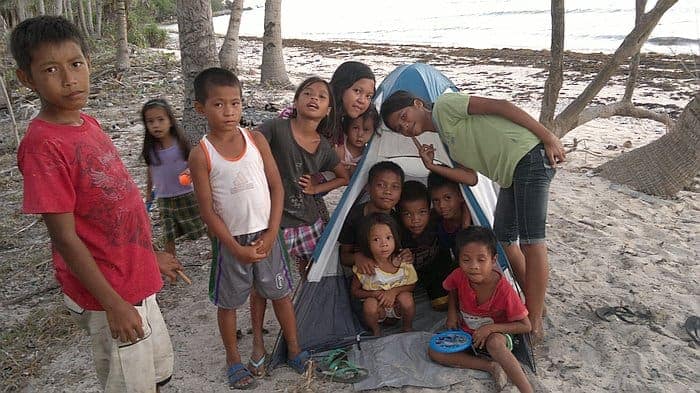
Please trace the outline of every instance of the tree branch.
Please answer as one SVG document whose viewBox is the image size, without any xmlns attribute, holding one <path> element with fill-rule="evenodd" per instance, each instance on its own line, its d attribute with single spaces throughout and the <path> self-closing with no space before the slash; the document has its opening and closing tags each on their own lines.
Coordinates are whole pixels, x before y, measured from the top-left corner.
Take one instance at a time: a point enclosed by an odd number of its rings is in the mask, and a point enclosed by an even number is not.
<svg viewBox="0 0 700 393">
<path fill-rule="evenodd" d="M 653 120 L 661 123 L 670 128 L 673 123 L 671 119 L 668 115 L 656 112 L 636 106 L 628 101 L 621 101 L 611 104 L 592 107 L 587 108 L 580 113 L 573 125 L 572 129 L 598 118 L 609 118 L 613 116 L 623 116 L 635 118 L 641 118 Z"/>
</svg>

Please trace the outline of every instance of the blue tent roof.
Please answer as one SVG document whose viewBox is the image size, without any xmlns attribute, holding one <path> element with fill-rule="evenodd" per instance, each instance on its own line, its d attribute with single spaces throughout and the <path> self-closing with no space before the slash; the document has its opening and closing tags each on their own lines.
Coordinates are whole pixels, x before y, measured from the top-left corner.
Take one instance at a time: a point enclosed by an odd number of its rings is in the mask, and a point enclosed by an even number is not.
<svg viewBox="0 0 700 393">
<path fill-rule="evenodd" d="M 376 102 L 381 102 L 397 90 L 405 90 L 410 92 L 425 101 L 432 102 L 447 90 L 458 91 L 457 87 L 444 75 L 434 67 L 423 63 L 414 63 L 400 66 L 390 73 L 382 82 L 378 88 L 375 95 L 377 97 Z"/>
</svg>

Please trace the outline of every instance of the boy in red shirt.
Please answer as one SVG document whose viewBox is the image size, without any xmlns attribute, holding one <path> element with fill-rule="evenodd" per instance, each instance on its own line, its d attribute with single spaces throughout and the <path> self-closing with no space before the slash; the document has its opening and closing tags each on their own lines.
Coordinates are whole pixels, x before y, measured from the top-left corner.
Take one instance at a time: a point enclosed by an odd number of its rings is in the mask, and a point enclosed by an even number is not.
<svg viewBox="0 0 700 393">
<path fill-rule="evenodd" d="M 80 110 L 85 106 L 90 91 L 87 46 L 77 27 L 61 17 L 42 16 L 23 21 L 11 33 L 11 50 L 18 67 L 16 73 L 22 84 L 35 91 L 41 98 L 41 111 L 30 123 L 18 150 L 18 166 L 24 177 L 23 213 L 42 215 L 51 239 L 55 274 L 64 294 L 65 303 L 77 321 L 91 337 L 98 378 L 106 392 L 154 392 L 171 378 L 173 364 L 173 351 L 168 333 L 154 295 L 163 285 L 159 269 L 173 280 L 181 266 L 171 254 L 153 252 L 150 225 L 138 188 L 129 175 L 114 146 L 97 121 Z"/>
<path fill-rule="evenodd" d="M 472 226 L 457 233 L 456 240 L 459 266 L 443 281 L 443 286 L 449 293 L 448 305 L 447 328 L 454 329 L 458 327 L 472 335 L 474 353 L 486 349 L 486 353 L 491 359 L 474 356 L 471 350 L 454 353 L 440 353 L 429 349 L 429 356 L 436 362 L 448 366 L 483 370 L 492 374 L 499 388 L 503 387 L 509 378 L 521 392 L 532 392 L 533 390 L 516 358 L 512 353 L 512 340 L 510 335 L 530 332 L 531 328 L 527 310 L 513 288 L 501 273 L 497 265 L 496 241 L 495 234 L 488 228 Z"/>
</svg>

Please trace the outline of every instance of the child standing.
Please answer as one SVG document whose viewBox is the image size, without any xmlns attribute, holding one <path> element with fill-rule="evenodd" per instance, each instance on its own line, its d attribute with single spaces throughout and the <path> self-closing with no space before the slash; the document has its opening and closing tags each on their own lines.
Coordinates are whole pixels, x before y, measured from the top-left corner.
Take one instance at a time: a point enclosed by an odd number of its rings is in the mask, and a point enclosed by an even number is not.
<svg viewBox="0 0 700 393">
<path fill-rule="evenodd" d="M 164 99 L 152 99 L 145 103 L 141 111 L 141 115 L 145 130 L 142 157 L 148 166 L 145 194 L 147 204 L 152 201 L 153 187 L 159 207 L 160 217 L 163 224 L 165 251 L 176 255 L 175 240 L 185 236 L 193 241 L 205 234 L 206 230 L 201 220 L 197 203 L 191 184 L 180 184 L 179 175 L 187 170 L 187 161 L 190 151 L 190 146 L 176 120 L 169 104 Z"/>
<path fill-rule="evenodd" d="M 314 200 L 314 194 L 323 193 L 348 184 L 348 173 L 336 155 L 327 139 L 321 136 L 332 125 L 330 120 L 333 115 L 333 100 L 328 83 L 317 77 L 311 77 L 302 82 L 295 92 L 294 101 L 295 110 L 289 119 L 274 118 L 262 124 L 259 129 L 269 144 L 279 168 L 284 190 L 284 206 L 281 225 L 290 255 L 295 258 L 301 273 L 305 271 L 324 227 Z M 336 178 L 317 185 L 312 179 L 312 175 L 325 171 L 332 171 Z"/>
<path fill-rule="evenodd" d="M 213 263 L 210 284 L 210 299 L 218 308 L 217 315 L 220 333 L 226 352 L 227 376 L 230 387 L 249 390 L 257 385 L 251 373 L 242 363 L 237 347 L 236 326 L 236 310 L 245 303 L 253 286 L 260 296 L 271 300 L 288 346 L 289 365 L 299 372 L 304 372 L 309 355 L 299 349 L 294 312 L 290 298 L 291 280 L 283 258 L 283 245 L 276 241 L 282 213 L 283 190 L 278 170 L 266 139 L 259 133 L 246 130 L 239 127 L 242 110 L 241 84 L 234 74 L 221 68 L 209 68 L 197 75 L 194 82 L 196 110 L 206 116 L 211 132 L 203 137 L 197 149 L 191 151 L 189 165 L 202 217 L 219 242 L 218 257 Z"/>
<path fill-rule="evenodd" d="M 446 310 L 448 299 L 447 292 L 442 286 L 443 281 L 457 266 L 453 259 L 449 248 L 441 245 L 438 236 L 438 218 L 435 214 L 431 214 L 430 199 L 426 186 L 418 181 L 406 181 L 403 185 L 401 196 L 398 206 L 398 215 L 402 224 L 401 243 L 402 247 L 411 250 L 414 260 L 413 264 L 418 274 L 418 284 L 425 288 L 433 310 L 442 311 Z"/>
<path fill-rule="evenodd" d="M 336 153 L 342 163 L 349 172 L 350 177 L 354 172 L 358 163 L 362 159 L 366 145 L 380 125 L 380 120 L 379 115 L 374 106 L 370 106 L 365 113 L 354 119 L 346 117 L 343 122 L 343 129 L 344 135 L 343 142 L 336 147 Z"/>
<path fill-rule="evenodd" d="M 507 375 L 522 393 L 533 391 L 518 361 L 512 353 L 512 334 L 528 333 L 531 328 L 527 310 L 511 285 L 500 272 L 497 265 L 496 240 L 495 235 L 491 230 L 483 227 L 473 226 L 461 231 L 457 236 L 459 268 L 454 270 L 443 282 L 443 286 L 449 293 L 447 328 L 454 329 L 459 327 L 473 336 L 473 349 L 486 352 L 493 360 L 477 357 L 466 351 L 454 353 L 440 353 L 429 349 L 429 356 L 438 363 L 448 366 L 483 370 L 491 373 L 500 389 L 505 385 Z"/>
<path fill-rule="evenodd" d="M 41 111 L 30 123 L 18 150 L 18 165 L 24 177 L 23 213 L 41 214 L 51 238 L 53 266 L 67 306 L 78 323 L 92 337 L 92 348 L 98 378 L 105 392 L 153 392 L 171 379 L 173 365 L 173 353 L 170 338 L 155 298 L 163 283 L 158 268 L 174 281 L 181 266 L 171 254 L 153 252 L 149 221 L 137 186 L 128 173 L 116 149 L 97 121 L 83 112 L 90 90 L 90 76 L 87 46 L 78 28 L 62 17 L 42 16 L 25 20 L 16 26 L 11 35 L 11 51 L 17 63 L 17 76 L 21 83 L 36 92 L 41 97 Z"/>
<path fill-rule="evenodd" d="M 398 226 L 392 217 L 384 213 L 373 213 L 364 220 L 358 232 L 359 247 L 362 253 L 374 263 L 374 274 L 368 275 L 359 272 L 356 266 L 352 267 L 354 275 L 351 285 L 351 294 L 356 298 L 363 300 L 363 311 L 365 323 L 369 326 L 374 336 L 381 336 L 379 324 L 386 318 L 402 319 L 402 332 L 411 331 L 413 319 L 415 315 L 415 305 L 412 293 L 417 279 L 416 272 L 412 264 L 401 261 L 398 255 L 400 241 Z"/>
<path fill-rule="evenodd" d="M 503 244 L 516 276 L 523 284 L 530 319 L 533 328 L 532 335 L 535 342 L 543 340 L 542 314 L 548 278 L 548 264 L 545 232 L 549 186 L 555 172 L 555 165 L 565 159 L 565 153 L 558 138 L 524 111 L 506 100 L 496 100 L 459 93 L 446 93 L 440 96 L 432 106 L 406 91 L 396 91 L 382 103 L 381 116 L 387 127 L 408 137 L 414 137 L 426 131 L 437 132 L 449 151 L 450 157 L 456 162 L 483 174 L 501 186 L 495 213 L 494 224 L 498 240 Z"/>
</svg>

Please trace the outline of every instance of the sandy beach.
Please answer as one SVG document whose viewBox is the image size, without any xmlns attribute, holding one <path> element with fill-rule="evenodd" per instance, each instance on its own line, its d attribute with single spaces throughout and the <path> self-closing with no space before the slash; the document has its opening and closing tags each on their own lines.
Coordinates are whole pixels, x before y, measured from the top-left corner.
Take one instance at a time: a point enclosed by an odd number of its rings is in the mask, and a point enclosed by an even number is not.
<svg viewBox="0 0 700 393">
<path fill-rule="evenodd" d="M 700 358 L 697 346 L 682 327 L 687 316 L 700 315 L 699 265 L 700 201 L 698 192 L 682 191 L 674 199 L 661 199 L 640 194 L 592 175 L 592 169 L 611 158 L 655 140 L 667 131 L 663 125 L 646 120 L 615 118 L 590 122 L 565 135 L 562 143 L 571 150 L 551 185 L 548 227 L 550 269 L 545 342 L 534 349 L 539 373 L 531 377 L 542 392 L 692 392 L 700 390 Z M 52 274 L 46 229 L 36 216 L 21 216 L 21 178 L 16 167 L 15 152 L 8 148 L 0 155 L 3 213 L 10 219 L 0 225 L 0 274 L 5 284 L 0 288 L 2 340 L 2 391 L 43 392 L 99 392 L 89 352 L 89 341 L 67 318 Z M 291 41 L 285 41 L 286 68 L 294 84 L 313 74 L 329 79 L 337 65 L 349 59 L 365 62 L 375 71 L 378 83 L 399 64 L 421 61 L 434 65 L 463 90 L 479 95 L 511 100 L 537 118 L 546 72 L 547 52 L 523 50 L 484 50 Z M 224 354 L 216 323 L 216 308 L 207 300 L 209 242 L 203 239 L 178 245 L 178 255 L 194 285 L 166 285 L 158 297 L 175 349 L 176 362 L 173 380 L 161 392 L 226 392 Z M 112 137 L 130 171 L 140 185 L 145 184 L 145 169 L 139 158 L 143 134 L 138 113 L 143 102 L 157 96 L 167 97 L 181 112 L 182 92 L 178 56 L 170 51 L 137 50 L 135 65 L 121 82 L 110 82 L 106 74 L 92 76 L 99 83 L 86 110 L 97 118 Z M 645 56 L 634 102 L 647 108 L 665 112 L 676 118 L 699 86 L 698 77 L 683 71 L 682 64 L 698 57 Z M 243 38 L 239 57 L 240 77 L 244 85 L 245 119 L 257 123 L 289 103 L 295 91 L 259 86 L 260 41 Z M 279 367 L 261 380 L 256 392 L 332 391 L 351 392 L 352 386 L 318 380 L 306 381 L 287 367 Z M 559 105 L 564 105 L 584 88 L 606 57 L 599 54 L 568 54 L 565 63 L 565 79 Z M 411 387 L 385 391 L 418 392 L 495 392 L 492 380 L 481 378 L 435 390 Z M 641 316 L 627 322 L 613 317 L 607 322 L 596 316 L 595 309 L 605 306 L 626 306 Z M 620 74 L 596 97 L 596 103 L 610 103 L 623 96 L 625 76 Z M 279 329 L 270 306 L 266 316 L 266 349 L 271 352 Z M 38 103 L 34 100 L 20 104 L 21 131 Z M 239 345 L 243 359 L 249 358 L 253 336 L 244 335 Z M 250 327 L 249 312 L 241 309 L 237 321 L 244 332 Z M 325 197 L 331 210 L 338 202 L 342 189 Z M 10 125 L 3 116 L 2 126 Z"/>
</svg>

